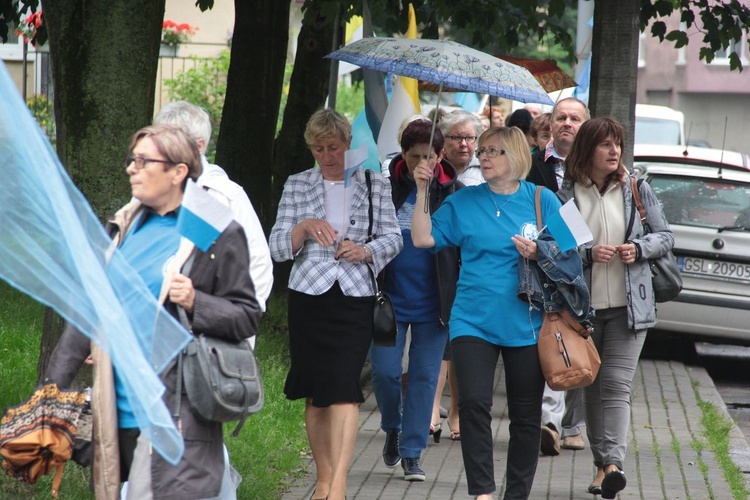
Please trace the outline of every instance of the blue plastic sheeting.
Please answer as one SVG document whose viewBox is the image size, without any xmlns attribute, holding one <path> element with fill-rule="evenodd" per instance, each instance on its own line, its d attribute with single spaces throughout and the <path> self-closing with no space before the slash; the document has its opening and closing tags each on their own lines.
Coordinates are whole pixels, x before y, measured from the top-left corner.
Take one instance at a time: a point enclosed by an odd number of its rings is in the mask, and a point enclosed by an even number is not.
<svg viewBox="0 0 750 500">
<path fill-rule="evenodd" d="M 158 375 L 190 340 L 189 334 L 156 301 L 141 278 L 124 260 L 114 248 L 88 203 L 69 178 L 49 143 L 20 96 L 4 65 L 0 63 L 0 235 L 0 278 L 54 310 L 100 346 L 108 355 L 122 380 L 142 433 L 150 439 L 154 448 L 170 463 L 177 464 L 184 450 L 184 442 L 162 400 L 164 389 Z M 149 345 L 141 333 L 153 330 L 153 344 Z"/>
</svg>

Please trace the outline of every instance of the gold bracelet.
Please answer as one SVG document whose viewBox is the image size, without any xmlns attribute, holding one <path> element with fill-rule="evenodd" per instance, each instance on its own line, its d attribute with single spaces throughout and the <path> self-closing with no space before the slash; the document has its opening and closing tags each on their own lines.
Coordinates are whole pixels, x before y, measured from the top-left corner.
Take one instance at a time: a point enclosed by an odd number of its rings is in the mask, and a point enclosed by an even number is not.
<svg viewBox="0 0 750 500">
<path fill-rule="evenodd" d="M 365 256 L 364 261 L 366 262 L 367 260 L 368 254 L 369 252 L 370 256 L 372 255 L 371 251 L 369 249 L 366 245 L 363 245 L 363 247 L 365 252 Z"/>
</svg>

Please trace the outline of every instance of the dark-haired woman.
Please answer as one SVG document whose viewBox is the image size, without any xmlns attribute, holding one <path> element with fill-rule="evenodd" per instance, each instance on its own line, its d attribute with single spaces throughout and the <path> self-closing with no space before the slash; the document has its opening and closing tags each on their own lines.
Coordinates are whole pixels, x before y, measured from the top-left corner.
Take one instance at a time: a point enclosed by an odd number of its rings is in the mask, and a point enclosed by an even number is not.
<svg viewBox="0 0 750 500">
<path fill-rule="evenodd" d="M 585 388 L 586 427 L 597 472 L 588 492 L 612 499 L 626 486 L 623 466 L 627 445 L 627 434 L 630 423 L 630 400 L 632 381 L 648 328 L 655 326 L 656 316 L 649 261 L 670 251 L 674 244 L 674 238 L 657 200 L 647 182 L 640 186 L 640 195 L 652 233 L 645 234 L 633 198 L 630 176 L 621 159 L 624 137 L 623 126 L 609 118 L 594 118 L 584 123 L 579 130 L 566 161 L 565 179 L 558 195 L 564 203 L 572 197 L 595 237 L 593 241 L 579 248 L 596 315 L 593 320 L 594 330 L 593 338 L 602 360 L 600 372 L 593 385 Z"/>
<path fill-rule="evenodd" d="M 370 352 L 374 390 L 381 414 L 381 429 L 387 434 L 382 456 L 386 466 L 395 467 L 400 461 L 407 481 L 425 481 L 425 474 L 420 465 L 420 454 L 425 449 L 431 430 L 438 442 L 441 428 L 431 428 L 432 406 L 448 332 L 447 325 L 453 300 L 455 296 L 459 265 L 457 248 L 448 248 L 435 255 L 425 249 L 416 248 L 411 241 L 411 217 L 416 210 L 424 210 L 425 199 L 417 197 L 417 187 L 412 174 L 419 163 L 428 163 L 434 172 L 430 188 L 430 213 L 434 212 L 442 203 L 445 198 L 457 189 L 456 171 L 451 164 L 443 160 L 443 137 L 439 129 L 435 129 L 431 150 L 430 145 L 432 122 L 426 119 L 417 119 L 408 124 L 401 136 L 402 151 L 390 164 L 390 178 L 394 202 L 405 247 L 386 267 L 384 274 L 384 288 L 393 300 L 398 324 L 397 347 L 380 347 L 373 345 Z M 407 327 L 411 327 L 411 341 L 409 350 L 408 389 L 402 399 L 402 361 Z"/>
</svg>

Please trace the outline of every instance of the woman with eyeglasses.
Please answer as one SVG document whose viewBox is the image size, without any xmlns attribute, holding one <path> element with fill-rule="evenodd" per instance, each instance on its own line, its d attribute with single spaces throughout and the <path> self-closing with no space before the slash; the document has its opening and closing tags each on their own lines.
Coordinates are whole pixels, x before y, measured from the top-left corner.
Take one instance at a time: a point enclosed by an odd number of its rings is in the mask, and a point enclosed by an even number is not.
<svg viewBox="0 0 750 500">
<path fill-rule="evenodd" d="M 426 449 L 429 435 L 438 443 L 442 432 L 440 421 L 431 421 L 434 396 L 448 334 L 447 325 L 456 288 L 459 266 L 458 249 L 448 248 L 436 255 L 412 245 L 410 235 L 412 212 L 425 209 L 425 200 L 416 199 L 417 187 L 412 173 L 420 162 L 429 163 L 435 172 L 430 189 L 429 210 L 433 213 L 444 200 L 459 188 L 454 167 L 442 160 L 443 136 L 437 128 L 431 141 L 432 121 L 421 118 L 408 123 L 400 138 L 402 152 L 390 163 L 393 200 L 404 242 L 404 248 L 387 266 L 383 274 L 384 280 L 383 287 L 393 301 L 398 329 L 395 347 L 372 346 L 370 352 L 373 386 L 381 416 L 381 428 L 386 434 L 383 457 L 386 466 L 395 467 L 400 461 L 404 472 L 404 478 L 409 481 L 425 481 L 425 473 L 420 464 L 421 452 Z M 409 326 L 411 330 L 411 340 L 408 351 L 407 391 L 402 391 L 402 357 L 406 348 L 406 336 Z"/>
<path fill-rule="evenodd" d="M 247 242 L 243 229 L 237 222 L 232 222 L 205 253 L 195 247 L 177 231 L 177 220 L 187 180 L 196 180 L 202 171 L 198 143 L 176 126 L 158 125 L 142 129 L 133 135 L 125 165 L 134 200 L 119 210 L 108 223 L 107 229 L 122 256 L 173 316 L 178 318 L 178 305 L 185 311 L 194 331 L 233 341 L 243 340 L 256 333 L 261 312 L 250 276 Z M 119 498 L 120 481 L 128 481 L 128 498 L 182 498 L 187 499 L 234 498 L 234 490 L 221 483 L 225 476 L 222 423 L 203 421 L 195 415 L 183 389 L 176 424 L 184 439 L 185 447 L 181 460 L 173 466 L 156 453 L 150 453 L 150 442 L 140 431 L 133 407 L 127 397 L 124 384 L 103 350 L 68 324 L 51 358 L 46 374 L 47 380 L 68 388 L 80 367 L 90 354 L 93 362 L 92 410 L 96 432 L 94 443 L 93 481 L 96 498 Z M 175 408 L 178 376 L 175 360 L 160 375 L 165 388 L 164 403 L 171 413 Z M 157 348 L 159 337 L 157 332 L 135 332 L 142 335 L 141 344 Z M 181 274 L 182 265 L 192 252 L 193 262 L 189 273 Z"/>
<path fill-rule="evenodd" d="M 447 198 L 431 217 L 422 210 L 415 210 L 412 220 L 412 236 L 415 246 L 437 252 L 447 247 L 459 247 L 462 261 L 457 290 L 449 324 L 453 363 L 457 374 L 463 460 L 467 476 L 469 494 L 482 499 L 490 499 L 495 489 L 491 416 L 493 389 L 498 358 L 502 354 L 510 421 L 510 436 L 507 460 L 506 499 L 529 498 L 539 455 L 541 408 L 544 380 L 537 353 L 537 335 L 542 323 L 541 311 L 518 298 L 520 260 L 528 265 L 528 260 L 546 259 L 552 246 L 537 239 L 539 229 L 536 224 L 535 198 L 536 186 L 523 180 L 531 166 L 528 144 L 522 130 L 512 128 L 489 128 L 481 135 L 476 152 L 485 184 L 463 188 Z M 541 209 L 544 221 L 559 209 L 561 203 L 551 191 L 543 189 L 541 193 Z M 417 184 L 417 200 L 424 196 L 430 169 L 420 164 L 413 173 Z M 576 258 L 580 270 L 580 259 L 573 249 L 570 254 Z"/>
</svg>

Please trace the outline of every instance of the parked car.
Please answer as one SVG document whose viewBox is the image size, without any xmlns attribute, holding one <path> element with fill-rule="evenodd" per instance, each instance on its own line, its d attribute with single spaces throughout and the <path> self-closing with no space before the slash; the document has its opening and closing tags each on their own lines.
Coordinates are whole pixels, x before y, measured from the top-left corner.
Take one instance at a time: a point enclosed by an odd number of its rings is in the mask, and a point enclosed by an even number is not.
<svg viewBox="0 0 750 500">
<path fill-rule="evenodd" d="M 684 113 L 665 106 L 642 104 L 636 104 L 635 115 L 635 129 L 634 144 L 651 144 L 682 145 L 686 144 L 684 126 Z"/>
<path fill-rule="evenodd" d="M 683 278 L 684 288 L 675 300 L 657 305 L 658 329 L 679 332 L 700 339 L 718 342 L 750 345 L 750 159 L 746 154 L 703 148 L 686 148 L 682 146 L 653 146 L 635 144 L 634 167 L 636 174 L 650 184 L 660 203 L 675 235 L 675 252 Z"/>
</svg>

